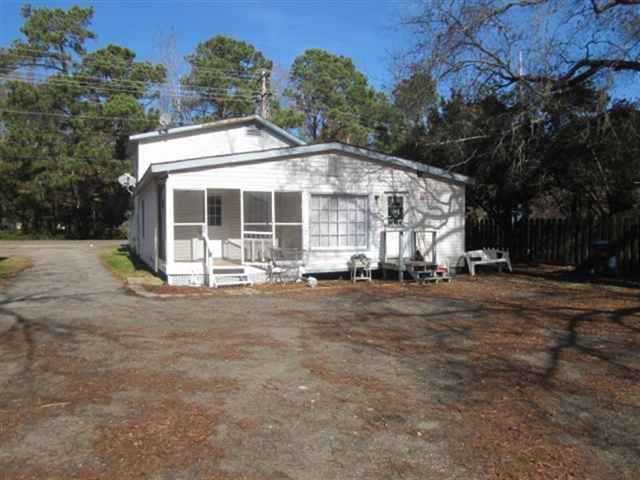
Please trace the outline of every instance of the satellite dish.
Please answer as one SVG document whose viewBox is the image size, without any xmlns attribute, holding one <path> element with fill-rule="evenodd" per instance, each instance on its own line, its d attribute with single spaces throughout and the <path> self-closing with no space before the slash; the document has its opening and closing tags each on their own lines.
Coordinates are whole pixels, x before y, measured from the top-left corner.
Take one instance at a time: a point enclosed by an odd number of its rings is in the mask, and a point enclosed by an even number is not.
<svg viewBox="0 0 640 480">
<path fill-rule="evenodd" d="M 165 130 L 171 125 L 172 121 L 172 117 L 170 113 L 166 112 L 160 115 L 159 122 L 161 129 Z"/>
<path fill-rule="evenodd" d="M 136 183 L 136 178 L 131 175 L 127 173 L 125 173 L 118 177 L 118 181 L 120 185 L 124 188 L 130 193 L 132 193 L 132 189 L 135 187 Z"/>
</svg>

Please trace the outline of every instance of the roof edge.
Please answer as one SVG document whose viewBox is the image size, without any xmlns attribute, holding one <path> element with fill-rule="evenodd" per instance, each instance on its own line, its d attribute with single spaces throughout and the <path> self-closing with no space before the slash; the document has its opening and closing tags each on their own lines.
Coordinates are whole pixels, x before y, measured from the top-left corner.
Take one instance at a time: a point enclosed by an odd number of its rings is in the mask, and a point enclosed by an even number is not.
<svg viewBox="0 0 640 480">
<path fill-rule="evenodd" d="M 235 126 L 254 123 L 259 125 L 275 134 L 288 140 L 297 145 L 307 145 L 304 141 L 291 134 L 282 128 L 267 120 L 258 115 L 250 115 L 252 116 L 239 117 L 221 120 L 213 122 L 171 128 L 167 130 L 156 130 L 149 132 L 134 134 L 128 137 L 129 141 L 134 141 L 165 138 L 169 136 L 178 135 L 183 133 L 194 132 L 230 126 Z"/>
<path fill-rule="evenodd" d="M 475 183 L 472 178 L 462 174 L 452 172 L 426 164 L 385 154 L 365 148 L 338 142 L 306 145 L 245 152 L 156 163 L 150 165 L 149 170 L 153 173 L 168 172 L 199 169 L 203 168 L 280 160 L 300 156 L 309 156 L 324 153 L 344 153 L 359 157 L 381 162 L 412 170 L 430 176 L 454 182 L 471 185 Z"/>
</svg>

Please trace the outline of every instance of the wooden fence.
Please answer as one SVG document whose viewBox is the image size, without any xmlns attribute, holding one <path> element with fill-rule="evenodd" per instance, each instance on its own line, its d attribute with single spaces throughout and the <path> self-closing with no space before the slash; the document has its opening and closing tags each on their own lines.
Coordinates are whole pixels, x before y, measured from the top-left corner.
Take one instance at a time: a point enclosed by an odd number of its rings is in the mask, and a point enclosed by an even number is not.
<svg viewBox="0 0 640 480">
<path fill-rule="evenodd" d="M 568 219 L 535 219 L 517 222 L 507 228 L 492 220 L 485 220 L 477 222 L 467 221 L 466 232 L 466 246 L 467 250 L 483 248 L 508 248 L 513 260 L 530 261 L 571 265 L 581 265 L 589 259 L 592 243 L 599 240 L 606 240 L 611 243 L 618 258 L 620 271 L 626 273 L 640 273 L 640 216 L 625 215 L 621 214 L 591 221 L 576 221 Z"/>
</svg>

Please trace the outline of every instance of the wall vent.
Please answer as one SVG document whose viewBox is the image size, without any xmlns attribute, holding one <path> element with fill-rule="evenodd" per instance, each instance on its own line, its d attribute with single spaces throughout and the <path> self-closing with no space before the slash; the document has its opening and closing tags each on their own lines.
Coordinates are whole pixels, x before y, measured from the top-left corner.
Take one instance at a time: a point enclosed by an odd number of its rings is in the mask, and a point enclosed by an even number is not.
<svg viewBox="0 0 640 480">
<path fill-rule="evenodd" d="M 247 130 L 247 135 L 254 136 L 262 136 L 262 132 L 263 133 L 261 129 L 254 127 L 249 127 Z"/>
</svg>

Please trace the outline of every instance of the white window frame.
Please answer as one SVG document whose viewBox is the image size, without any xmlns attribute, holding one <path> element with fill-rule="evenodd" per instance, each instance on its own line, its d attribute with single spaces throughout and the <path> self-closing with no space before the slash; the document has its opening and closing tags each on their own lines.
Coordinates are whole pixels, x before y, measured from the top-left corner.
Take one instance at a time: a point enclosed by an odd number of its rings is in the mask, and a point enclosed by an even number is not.
<svg viewBox="0 0 640 480">
<path fill-rule="evenodd" d="M 370 201 L 369 194 L 365 193 L 334 193 L 318 192 L 310 194 L 309 203 L 309 249 L 317 251 L 360 251 L 369 249 L 370 209 Z M 314 222 L 313 217 L 313 203 L 314 197 L 345 198 L 360 198 L 365 200 L 364 227 L 364 244 L 360 245 L 330 246 L 322 246 L 314 245 L 313 237 L 318 235 L 314 235 L 312 232 Z M 336 220 L 336 225 L 339 225 L 339 215 L 340 209 L 336 210 L 338 217 Z M 340 234 L 337 232 L 338 242 L 339 243 Z"/>
</svg>

